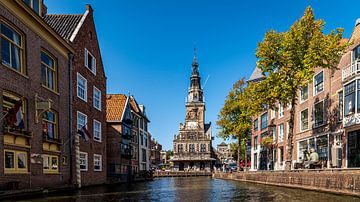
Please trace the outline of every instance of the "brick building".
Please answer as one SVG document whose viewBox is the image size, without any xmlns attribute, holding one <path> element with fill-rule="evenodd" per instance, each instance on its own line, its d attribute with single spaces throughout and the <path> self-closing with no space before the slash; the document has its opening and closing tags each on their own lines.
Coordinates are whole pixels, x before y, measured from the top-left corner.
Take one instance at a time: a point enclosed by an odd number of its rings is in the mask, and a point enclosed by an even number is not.
<svg viewBox="0 0 360 202">
<path fill-rule="evenodd" d="M 360 141 L 358 134 L 360 119 L 358 116 L 358 90 L 360 82 L 357 81 L 360 65 L 360 20 L 358 20 L 355 27 L 349 42 L 353 43 L 343 55 L 338 66 L 338 70 L 333 71 L 326 69 L 316 68 L 313 80 L 308 86 L 303 86 L 298 92 L 300 96 L 295 108 L 294 146 L 292 163 L 302 162 L 307 159 L 305 153 L 309 151 L 313 147 L 319 156 L 319 166 L 322 168 L 355 168 L 360 167 L 360 159 L 359 155 L 360 147 L 357 146 Z M 251 170 L 265 170 L 270 169 L 281 170 L 285 169 L 287 135 L 289 130 L 290 108 L 279 103 L 276 110 L 270 110 L 263 112 L 260 116 L 253 119 L 251 158 Z M 272 136 L 274 143 L 271 151 L 261 147 L 260 143 L 262 138 L 269 135 Z M 260 82 L 263 78 L 260 70 L 256 68 L 248 82 Z"/>
<path fill-rule="evenodd" d="M 157 168 L 162 162 L 161 157 L 162 145 L 158 143 L 158 141 L 153 138 L 151 141 L 150 152 L 150 158 L 151 168 Z"/>
<path fill-rule="evenodd" d="M 122 94 L 107 94 L 107 153 L 108 175 L 111 181 L 122 181 L 120 182 L 130 181 L 132 177 L 132 171 L 131 160 L 133 156 L 131 146 L 133 121 L 131 111 L 130 101 L 129 97 Z"/>
<path fill-rule="evenodd" d="M 74 184 L 83 185 L 101 184 L 106 182 L 107 177 L 106 173 L 107 169 L 106 164 L 106 79 L 99 46 L 93 14 L 93 10 L 90 5 L 86 5 L 86 10 L 84 14 L 46 14 L 43 19 L 67 41 L 68 41 L 75 50 L 71 72 L 72 76 L 72 81 L 71 85 L 72 89 L 71 99 L 72 113 L 72 136 L 75 141 L 72 158 L 73 165 L 72 169 L 73 173 Z M 90 133 L 89 141 L 79 137 L 77 133 L 84 125 Z M 80 164 L 75 163 L 80 160 Z"/>
<path fill-rule="evenodd" d="M 71 184 L 70 166 L 70 147 L 69 143 L 70 134 L 68 130 L 70 126 L 69 118 L 71 113 L 69 106 L 69 93 L 70 75 L 69 68 L 71 55 L 75 50 L 60 36 L 46 24 L 42 17 L 47 8 L 39 1 L 2 0 L 0 4 L 0 36 L 1 40 L 0 87 L 0 107 L 2 111 L 0 118 L 0 168 L 0 189 L 10 189 L 17 188 L 24 189 L 29 188 L 66 186 Z"/>
</svg>

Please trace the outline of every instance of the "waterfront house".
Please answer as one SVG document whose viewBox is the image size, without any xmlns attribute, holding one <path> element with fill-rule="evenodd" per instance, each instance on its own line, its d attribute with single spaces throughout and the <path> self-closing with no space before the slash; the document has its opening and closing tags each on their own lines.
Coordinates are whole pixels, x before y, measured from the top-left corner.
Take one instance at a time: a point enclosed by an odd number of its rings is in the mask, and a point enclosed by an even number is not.
<svg viewBox="0 0 360 202">
<path fill-rule="evenodd" d="M 0 189 L 28 189 L 67 186 L 71 184 L 70 164 L 71 154 L 69 141 L 71 136 L 68 129 L 72 126 L 69 121 L 71 116 L 69 88 L 71 79 L 70 68 L 73 48 L 44 21 L 43 17 L 46 12 L 46 7 L 41 0 L 26 1 L 18 0 L 1 0 L 0 5 L 0 36 L 1 40 L 0 85 L 0 107 L 2 111 L 0 118 L 0 169 Z"/>
<path fill-rule="evenodd" d="M 295 110 L 294 143 L 292 163 L 294 168 L 297 169 L 296 163 L 302 163 L 306 158 L 306 153 L 313 147 L 319 156 L 318 168 L 322 169 L 329 168 L 356 168 L 360 167 L 359 158 L 358 154 L 360 150 L 358 146 L 359 140 L 358 135 L 360 119 L 358 117 L 358 90 L 360 82 L 358 82 L 360 63 L 360 20 L 357 20 L 354 30 L 349 41 L 353 43 L 345 52 L 339 62 L 338 69 L 333 71 L 326 69 L 316 68 L 313 80 L 308 86 L 304 86 L 298 91 L 299 97 Z M 281 170 L 285 168 L 287 136 L 289 131 L 288 124 L 290 112 L 290 108 L 279 103 L 277 109 L 265 111 L 258 116 L 253 118 L 252 139 L 251 157 L 253 160 L 251 164 L 251 170 L 266 170 L 270 169 Z M 260 145 L 261 139 L 269 135 L 272 137 L 274 142 L 272 150 L 268 151 Z M 249 81 L 261 82 L 262 77 L 260 69 L 255 69 L 253 74 Z"/>
<path fill-rule="evenodd" d="M 70 103 L 72 107 L 72 114 L 71 119 L 72 123 L 71 132 L 75 143 L 72 149 L 72 167 L 73 183 L 79 186 L 86 185 L 102 184 L 106 182 L 107 177 L 106 154 L 106 79 L 93 14 L 93 10 L 90 5 L 86 5 L 86 11 L 82 14 L 46 14 L 43 18 L 49 25 L 67 41 L 71 44 L 75 51 L 73 56 L 71 72 L 71 96 Z M 85 127 L 90 137 L 83 138 L 79 137 L 78 131 L 83 127 Z"/>
</svg>

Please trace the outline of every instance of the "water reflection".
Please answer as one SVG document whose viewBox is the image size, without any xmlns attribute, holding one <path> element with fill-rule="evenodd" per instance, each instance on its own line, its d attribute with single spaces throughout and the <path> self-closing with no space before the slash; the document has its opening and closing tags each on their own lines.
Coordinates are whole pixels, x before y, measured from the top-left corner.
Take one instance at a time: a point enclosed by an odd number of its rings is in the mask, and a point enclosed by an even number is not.
<svg viewBox="0 0 360 202">
<path fill-rule="evenodd" d="M 62 196 L 49 196 L 45 198 L 28 200 L 26 201 L 55 202 L 83 202 L 102 201 L 106 202 L 115 201 L 255 201 L 318 201 L 360 201 L 358 198 L 321 193 L 316 192 L 262 185 L 232 181 L 198 177 L 199 178 L 168 178 L 156 179 L 151 182 L 116 185 L 88 188 L 72 193 L 66 193 Z"/>
</svg>

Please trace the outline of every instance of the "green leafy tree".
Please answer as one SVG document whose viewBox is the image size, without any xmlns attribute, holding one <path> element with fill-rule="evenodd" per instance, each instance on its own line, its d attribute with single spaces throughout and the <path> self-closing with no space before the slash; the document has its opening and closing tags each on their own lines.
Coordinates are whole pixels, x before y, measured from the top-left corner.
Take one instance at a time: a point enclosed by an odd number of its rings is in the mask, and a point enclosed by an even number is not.
<svg viewBox="0 0 360 202">
<path fill-rule="evenodd" d="M 266 78 L 260 85 L 257 96 L 262 98 L 260 100 L 270 108 L 276 108 L 276 104 L 279 102 L 285 105 L 291 106 L 290 113 L 288 141 L 287 142 L 287 156 L 286 169 L 290 170 L 293 150 L 294 118 L 296 102 L 298 99 L 298 91 L 301 87 L 309 84 L 314 76 L 315 68 L 319 68 L 336 69 L 341 54 L 349 44 L 345 43 L 341 44 L 343 29 L 337 29 L 327 34 L 323 33 L 325 22 L 321 20 L 315 20 L 312 7 L 307 7 L 303 16 L 292 25 L 288 31 L 284 32 L 277 32 L 273 30 L 267 32 L 262 42 L 258 44 L 256 55 L 258 59 L 257 65 L 262 71 Z"/>
<path fill-rule="evenodd" d="M 219 114 L 218 117 L 217 125 L 220 126 L 220 130 L 217 136 L 224 139 L 236 139 L 238 147 L 241 146 L 241 142 L 248 140 L 252 125 L 252 118 L 259 108 L 257 104 L 259 102 L 252 102 L 254 98 L 252 97 L 251 93 L 254 93 L 252 85 L 247 86 L 244 78 L 235 83 L 232 89 L 229 93 L 225 101 L 224 105 Z M 238 155 L 237 153 L 238 170 L 240 168 L 241 149 L 237 149 Z M 245 165 L 247 166 L 246 150 L 247 149 L 243 150 L 244 154 Z"/>
</svg>

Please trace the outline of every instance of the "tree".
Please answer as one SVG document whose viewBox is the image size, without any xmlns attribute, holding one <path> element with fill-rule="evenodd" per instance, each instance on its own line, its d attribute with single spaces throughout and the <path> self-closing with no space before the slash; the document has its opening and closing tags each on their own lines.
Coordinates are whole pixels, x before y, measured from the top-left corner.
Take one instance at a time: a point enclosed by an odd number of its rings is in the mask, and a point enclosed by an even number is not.
<svg viewBox="0 0 360 202">
<path fill-rule="evenodd" d="M 217 136 L 226 140 L 230 138 L 237 139 L 237 143 L 240 147 L 242 140 L 246 142 L 251 131 L 252 123 L 252 118 L 258 109 L 256 102 L 252 102 L 252 99 L 254 99 L 251 94 L 253 91 L 252 85 L 247 86 L 244 78 L 235 83 L 232 89 L 229 93 L 225 101 L 224 105 L 219 114 L 218 117 L 217 125 L 220 126 L 220 131 Z M 240 169 L 240 165 L 241 149 L 238 149 L 237 159 L 238 165 L 238 169 Z M 246 149 L 244 150 L 245 156 L 245 164 L 247 167 Z"/>
<path fill-rule="evenodd" d="M 289 130 L 287 145 L 287 154 L 286 169 L 290 170 L 293 150 L 294 118 L 296 102 L 298 99 L 298 91 L 301 87 L 310 83 L 314 75 L 315 68 L 319 68 L 336 69 L 339 60 L 342 53 L 348 45 L 347 43 L 341 44 L 343 29 L 337 29 L 327 34 L 323 33 L 325 22 L 321 20 L 315 20 L 312 7 L 307 7 L 303 16 L 292 25 L 288 31 L 284 32 L 277 32 L 273 30 L 267 32 L 262 42 L 258 44 L 256 56 L 258 58 L 257 65 L 262 71 L 266 79 L 259 83 L 268 90 L 262 92 L 257 96 L 270 98 L 265 100 L 265 104 L 270 108 L 275 109 L 278 102 L 291 107 L 290 111 Z"/>
</svg>

